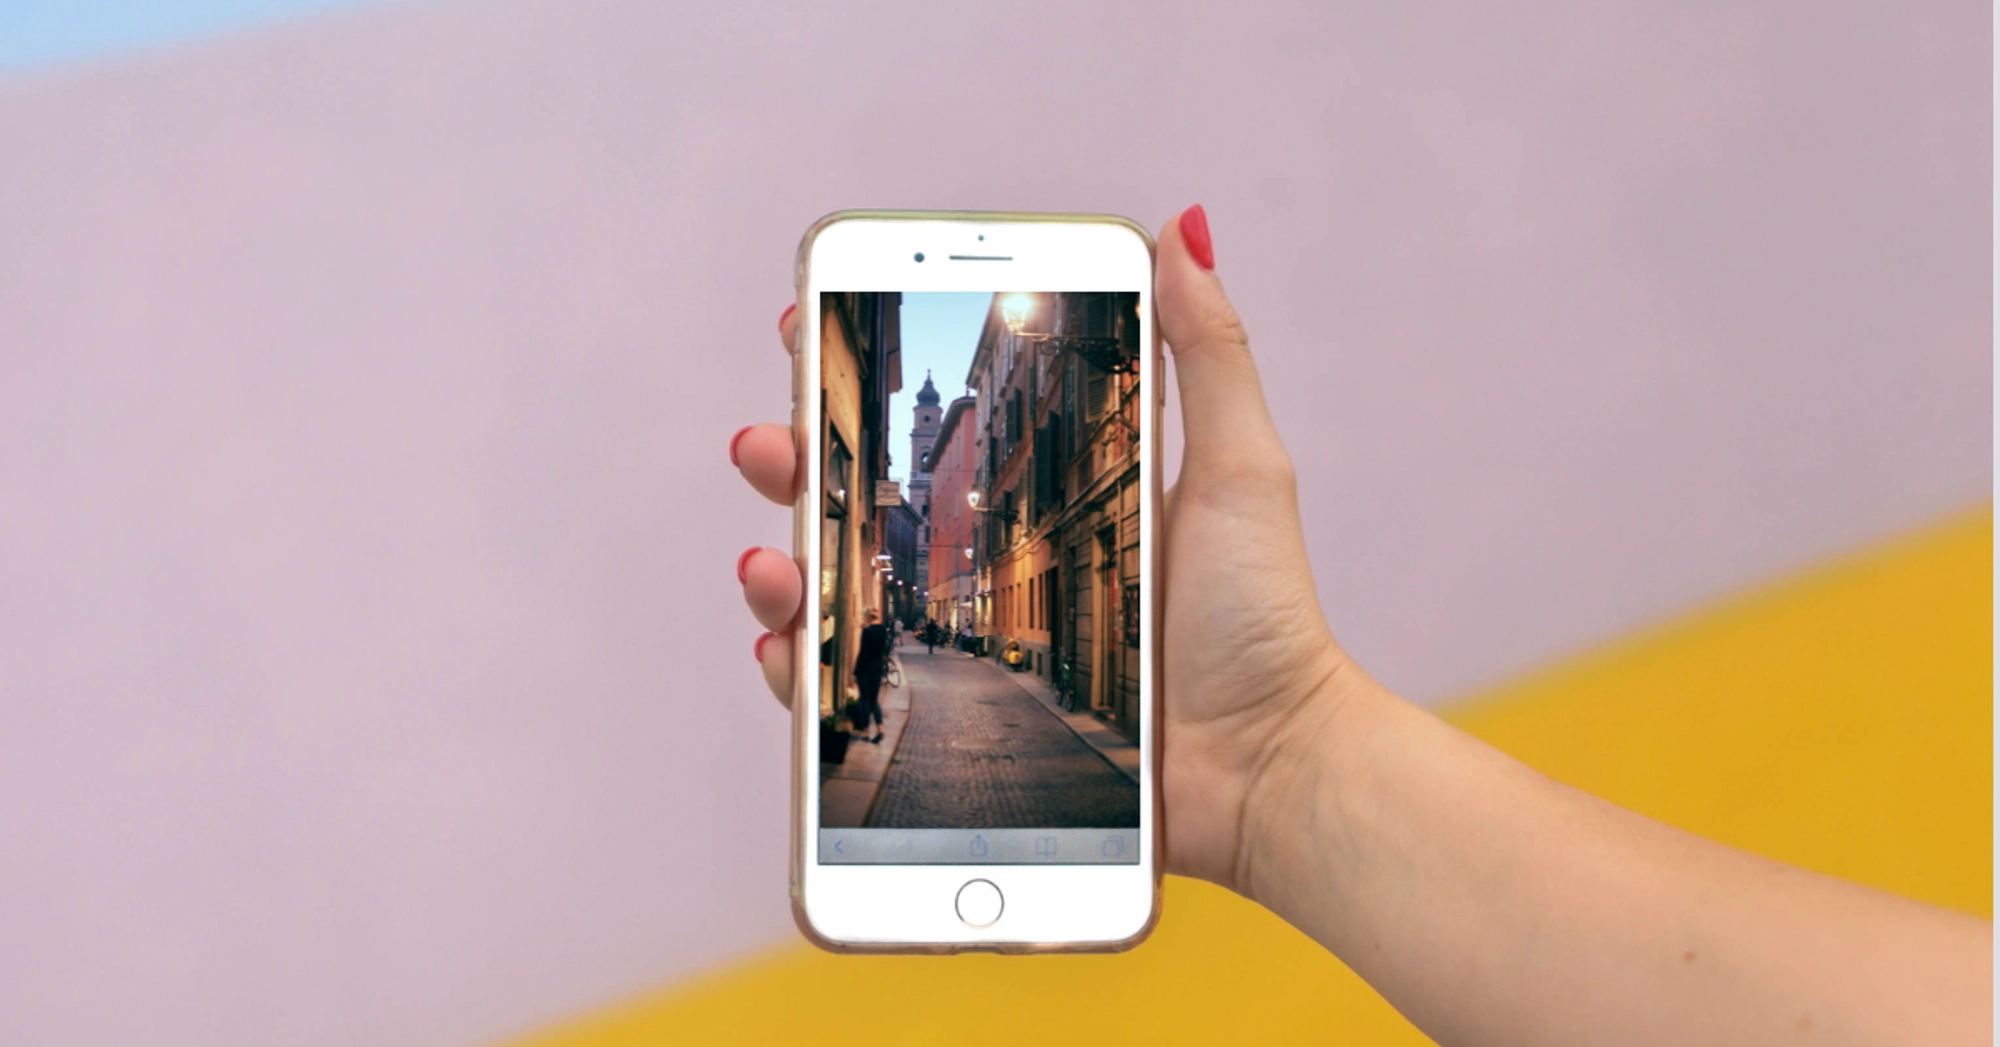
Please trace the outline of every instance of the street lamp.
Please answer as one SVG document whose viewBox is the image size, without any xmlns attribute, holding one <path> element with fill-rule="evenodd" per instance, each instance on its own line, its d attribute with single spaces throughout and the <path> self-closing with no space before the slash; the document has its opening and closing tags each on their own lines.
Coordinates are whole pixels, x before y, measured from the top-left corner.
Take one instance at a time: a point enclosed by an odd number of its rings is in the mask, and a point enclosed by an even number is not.
<svg viewBox="0 0 2000 1047">
<path fill-rule="evenodd" d="M 1002 509 L 998 510 L 989 508 L 982 509 L 979 504 L 980 500 L 980 492 L 971 489 L 967 494 L 968 503 L 974 512 L 996 516 L 1010 524 L 1016 522 L 1016 515 L 1013 511 Z"/>
<path fill-rule="evenodd" d="M 1031 341 L 1045 356 L 1055 356 L 1065 349 L 1075 352 L 1087 362 L 1101 370 L 1115 374 L 1136 374 L 1138 370 L 1137 358 L 1124 356 L 1120 338 L 1108 336 L 1076 336 L 1029 332 L 1024 330 L 1033 312 L 1033 299 L 1025 294 L 1011 294 L 1001 301 L 1002 321 L 1013 336 Z"/>
<path fill-rule="evenodd" d="M 1033 300 L 1024 294 L 1013 294 L 1004 299 L 1002 305 L 1002 315 L 1003 321 L 1011 334 L 1019 337 L 1028 317 L 1032 314 Z"/>
</svg>

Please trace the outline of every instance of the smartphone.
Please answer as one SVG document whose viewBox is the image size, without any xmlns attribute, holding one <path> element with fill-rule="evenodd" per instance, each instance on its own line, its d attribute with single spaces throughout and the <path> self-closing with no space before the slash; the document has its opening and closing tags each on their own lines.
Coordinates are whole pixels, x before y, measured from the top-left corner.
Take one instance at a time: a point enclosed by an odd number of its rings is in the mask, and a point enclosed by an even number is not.
<svg viewBox="0 0 2000 1047">
<path fill-rule="evenodd" d="M 1113 216 L 842 211 L 812 225 L 799 248 L 793 418 L 805 477 L 795 511 L 795 552 L 809 585 L 795 652 L 793 910 L 803 933 L 820 946 L 839 952 L 1116 951 L 1143 941 L 1160 914 L 1156 553 L 1162 367 L 1152 304 L 1154 243 L 1141 226 Z"/>
</svg>

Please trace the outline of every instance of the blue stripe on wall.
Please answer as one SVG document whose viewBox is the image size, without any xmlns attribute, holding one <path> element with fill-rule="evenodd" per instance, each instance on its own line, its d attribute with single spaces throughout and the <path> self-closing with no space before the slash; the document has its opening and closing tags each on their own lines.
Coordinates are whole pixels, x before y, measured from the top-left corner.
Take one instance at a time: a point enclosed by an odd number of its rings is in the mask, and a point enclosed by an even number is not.
<svg viewBox="0 0 2000 1047">
<path fill-rule="evenodd" d="M 384 0 L 0 0 L 0 75 L 143 48 L 174 44 L 305 13 L 358 6 Z"/>
</svg>

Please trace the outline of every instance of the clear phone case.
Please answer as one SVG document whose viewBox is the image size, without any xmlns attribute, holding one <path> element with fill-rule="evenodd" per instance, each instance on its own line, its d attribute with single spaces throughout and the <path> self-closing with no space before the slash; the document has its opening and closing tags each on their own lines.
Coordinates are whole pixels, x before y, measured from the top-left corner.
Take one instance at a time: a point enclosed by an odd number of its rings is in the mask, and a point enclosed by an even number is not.
<svg viewBox="0 0 2000 1047">
<path fill-rule="evenodd" d="M 792 697 L 792 795 L 790 896 L 793 916 L 803 936 L 824 950 L 849 954 L 949 954 L 990 951 L 1003 954 L 1108 953 L 1129 950 L 1145 940 L 1157 925 L 1162 911 L 1163 841 L 1160 790 L 1161 689 L 1157 682 L 1149 699 L 1147 737 L 1151 782 L 1150 831 L 1154 856 L 1149 917 L 1139 930 L 1127 938 L 1111 941 L 1062 941 L 850 942 L 826 938 L 812 925 L 804 906 L 804 868 L 811 857 L 806 844 L 818 819 L 807 803 L 807 786 L 809 737 L 817 727 L 818 704 L 810 682 L 817 674 L 796 672 Z M 1129 228 L 1143 239 L 1156 262 L 1157 246 L 1147 229 L 1126 218 L 1108 215 L 989 212 L 851 210 L 832 213 L 816 221 L 803 235 L 796 259 L 795 286 L 801 316 L 813 315 L 806 300 L 812 244 L 829 227 L 848 220 L 896 220 L 1115 224 Z M 1157 510 L 1143 521 L 1145 555 L 1151 560 L 1153 583 L 1147 596 L 1152 608 L 1153 634 L 1145 638 L 1154 681 L 1160 681 L 1160 574 Z M 803 405 L 817 395 L 817 375 L 806 375 L 802 345 L 792 347 L 793 365 L 792 429 L 800 446 L 800 461 L 807 461 Z M 1157 443 L 1164 400 L 1164 366 L 1155 311 L 1150 344 L 1145 347 L 1154 391 L 1142 408 L 1150 411 Z M 803 565 L 807 544 L 817 542 L 817 514 L 806 504 L 803 484 L 794 506 L 794 559 Z M 1161 454 L 1150 447 L 1145 468 L 1155 507 L 1161 504 Z M 818 658 L 803 628 L 793 635 L 794 666 L 817 665 Z"/>
</svg>

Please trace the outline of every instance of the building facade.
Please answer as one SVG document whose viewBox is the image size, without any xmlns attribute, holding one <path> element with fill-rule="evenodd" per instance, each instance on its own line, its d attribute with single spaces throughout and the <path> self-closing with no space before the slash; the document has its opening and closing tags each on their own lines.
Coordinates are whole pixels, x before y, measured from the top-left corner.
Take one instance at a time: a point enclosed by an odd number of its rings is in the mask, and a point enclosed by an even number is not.
<svg viewBox="0 0 2000 1047">
<path fill-rule="evenodd" d="M 941 398 L 934 385 L 930 374 L 926 373 L 924 383 L 915 396 L 910 442 L 908 503 L 919 519 L 915 556 L 915 567 L 910 579 L 919 598 L 927 601 L 931 502 L 931 460 L 934 444 L 941 426 Z"/>
<path fill-rule="evenodd" d="M 889 476 L 888 409 L 891 395 L 900 389 L 900 295 L 892 293 L 826 293 L 820 301 L 821 364 L 820 461 L 822 522 L 818 592 L 822 716 L 834 713 L 850 690 L 860 630 L 870 609 L 890 615 L 885 584 L 884 554 L 890 513 L 903 506 L 899 495 L 891 505 L 878 506 L 877 491 Z"/>
<path fill-rule="evenodd" d="M 929 523 L 929 560 L 926 578 L 929 616 L 955 634 L 971 625 L 976 591 L 977 565 L 973 557 L 975 515 L 967 500 L 977 469 L 976 399 L 968 396 L 955 399 L 945 410 L 931 448 L 930 488 L 928 493 Z"/>
<path fill-rule="evenodd" d="M 1126 293 L 997 294 L 980 337 L 967 383 L 976 392 L 976 473 L 974 626 L 996 656 L 1017 645 L 1026 670 L 1066 689 L 1130 738 L 1138 735 L 1140 484 L 1146 481 L 1137 456 L 1141 406 L 1138 295 Z M 1094 339 L 1095 363 L 1076 350 L 1068 339 Z"/>
<path fill-rule="evenodd" d="M 924 613 L 923 591 L 918 582 L 918 548 L 923 522 L 909 502 L 899 498 L 894 506 L 883 507 L 879 517 L 882 523 L 883 547 L 877 558 L 880 570 L 885 620 L 911 627 Z"/>
</svg>

